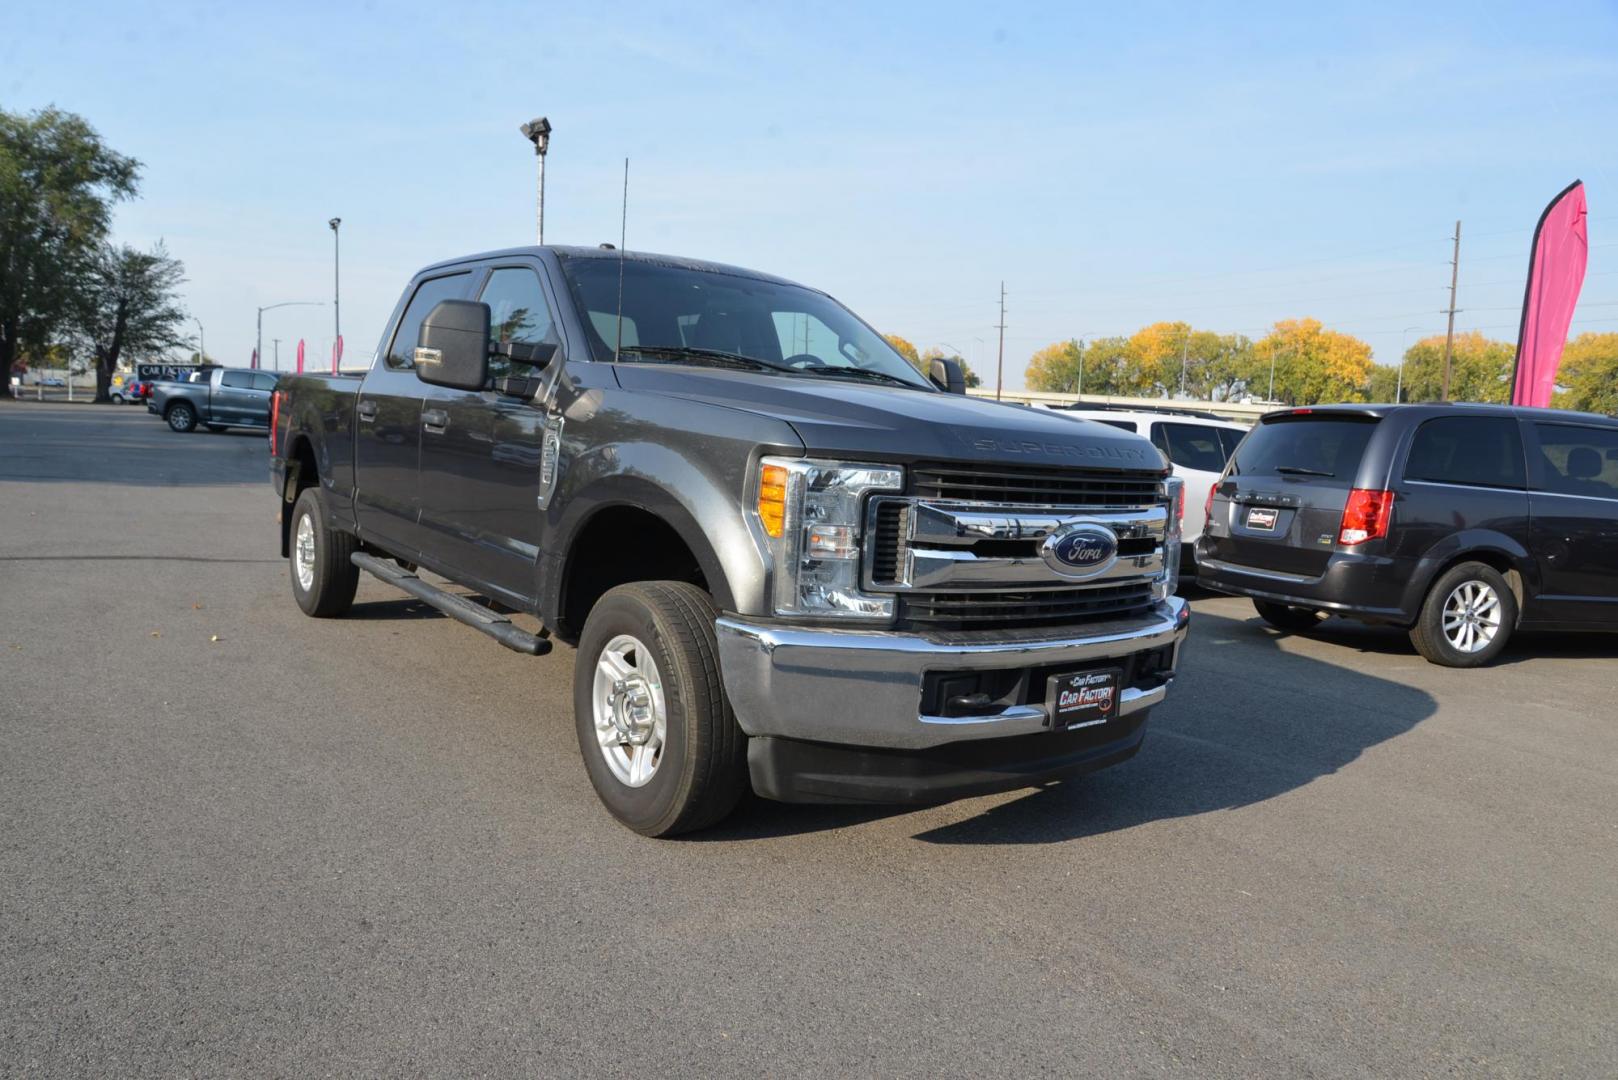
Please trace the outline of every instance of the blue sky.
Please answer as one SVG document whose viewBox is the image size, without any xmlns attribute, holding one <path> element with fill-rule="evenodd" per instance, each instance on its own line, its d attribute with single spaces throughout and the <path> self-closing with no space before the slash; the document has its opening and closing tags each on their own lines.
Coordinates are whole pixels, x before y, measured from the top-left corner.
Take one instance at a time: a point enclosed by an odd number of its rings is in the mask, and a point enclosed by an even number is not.
<svg viewBox="0 0 1618 1080">
<path fill-rule="evenodd" d="M 623 157 L 630 156 L 629 246 L 713 258 L 783 274 L 829 290 L 883 330 L 964 351 L 991 380 L 1000 280 L 1007 288 L 1006 386 L 1019 387 L 1028 355 L 1053 339 L 1127 332 L 1161 318 L 1258 336 L 1276 319 L 1309 315 L 1370 341 L 1380 361 L 1395 361 L 1405 341 L 1443 329 L 1451 228 L 1463 219 L 1459 328 L 1514 337 L 1531 227 L 1546 201 L 1574 177 L 1587 182 L 1592 262 L 1574 329 L 1618 330 L 1618 8 L 1612 4 L 1241 5 L 713 4 L 22 4 L 10 10 L 0 42 L 0 108 L 29 110 L 51 103 L 86 115 L 115 147 L 145 162 L 143 197 L 118 211 L 117 237 L 144 246 L 161 237 L 188 268 L 187 302 L 206 327 L 208 353 L 230 364 L 248 361 L 258 304 L 331 297 L 331 215 L 343 217 L 343 329 L 349 361 L 369 355 L 401 285 L 424 262 L 532 241 L 533 157 L 516 126 L 541 113 L 557 126 L 548 165 L 547 240 L 616 243 Z M 316 358 L 330 356 L 330 307 L 268 313 L 264 336 L 281 338 L 283 365 L 302 336 Z"/>
</svg>

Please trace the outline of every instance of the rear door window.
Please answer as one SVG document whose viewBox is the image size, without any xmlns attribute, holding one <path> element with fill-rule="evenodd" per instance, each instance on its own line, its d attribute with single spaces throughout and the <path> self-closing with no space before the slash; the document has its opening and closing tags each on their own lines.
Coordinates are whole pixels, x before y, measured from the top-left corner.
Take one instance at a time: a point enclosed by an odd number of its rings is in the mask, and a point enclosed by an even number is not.
<svg viewBox="0 0 1618 1080">
<path fill-rule="evenodd" d="M 278 381 L 278 377 L 274 375 L 255 373 L 253 377 L 254 388 L 266 392 L 274 390 Z"/>
<path fill-rule="evenodd" d="M 1375 418 L 1355 416 L 1326 416 L 1317 415 L 1279 419 L 1259 423 L 1235 452 L 1231 474 L 1242 476 L 1273 476 L 1286 475 L 1315 478 L 1345 486 L 1351 485 L 1367 445 L 1379 422 Z"/>
<path fill-rule="evenodd" d="M 1169 422 L 1161 422 L 1155 425 L 1154 441 L 1164 450 L 1172 464 L 1189 469 L 1219 474 L 1224 468 L 1229 455 L 1229 446 L 1221 439 L 1222 429 L 1199 425 Z"/>
<path fill-rule="evenodd" d="M 245 371 L 225 371 L 222 376 L 222 386 L 236 388 L 252 388 L 252 374 Z"/>
<path fill-rule="evenodd" d="M 1471 486 L 1522 489 L 1525 485 L 1524 459 L 1520 430 L 1516 420 L 1508 417 L 1456 416 L 1428 420 L 1418 428 L 1407 459 L 1404 476 L 1408 480 Z"/>
<path fill-rule="evenodd" d="M 1618 430 L 1574 425 L 1535 423 L 1535 432 L 1539 445 L 1540 487 L 1556 494 L 1618 499 Z"/>
</svg>

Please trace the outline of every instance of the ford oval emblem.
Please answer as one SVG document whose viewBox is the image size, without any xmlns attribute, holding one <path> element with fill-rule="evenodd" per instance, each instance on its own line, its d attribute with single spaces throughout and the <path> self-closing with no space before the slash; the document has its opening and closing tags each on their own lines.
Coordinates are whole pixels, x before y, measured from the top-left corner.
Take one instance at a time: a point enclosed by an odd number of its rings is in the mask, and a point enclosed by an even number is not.
<svg viewBox="0 0 1618 1080">
<path fill-rule="evenodd" d="M 1111 529 L 1101 524 L 1079 522 L 1061 527 L 1047 537 L 1041 547 L 1041 557 L 1049 567 L 1059 575 L 1069 578 L 1087 578 L 1097 576 L 1112 567 L 1118 556 L 1118 537 Z"/>
</svg>

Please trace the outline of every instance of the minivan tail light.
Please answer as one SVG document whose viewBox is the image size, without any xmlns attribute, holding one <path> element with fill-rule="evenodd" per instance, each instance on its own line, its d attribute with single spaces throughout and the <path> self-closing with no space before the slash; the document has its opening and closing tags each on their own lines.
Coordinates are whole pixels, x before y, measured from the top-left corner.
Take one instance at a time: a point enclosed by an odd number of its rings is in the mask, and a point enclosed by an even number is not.
<svg viewBox="0 0 1618 1080">
<path fill-rule="evenodd" d="M 1393 495 L 1392 491 L 1355 488 L 1350 491 L 1342 515 L 1338 543 L 1348 547 L 1385 537 L 1390 523 Z"/>
</svg>

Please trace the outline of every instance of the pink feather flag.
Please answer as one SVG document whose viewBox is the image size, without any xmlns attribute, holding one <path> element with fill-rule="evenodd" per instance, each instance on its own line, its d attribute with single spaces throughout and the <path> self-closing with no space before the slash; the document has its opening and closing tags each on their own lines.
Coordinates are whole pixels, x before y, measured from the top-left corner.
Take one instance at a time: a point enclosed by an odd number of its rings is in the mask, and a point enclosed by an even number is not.
<svg viewBox="0 0 1618 1080">
<path fill-rule="evenodd" d="M 1574 181 L 1547 206 L 1536 226 L 1522 312 L 1513 377 L 1512 404 L 1545 407 L 1550 402 L 1568 331 L 1586 272 L 1588 253 L 1586 193 L 1581 181 Z"/>
</svg>

